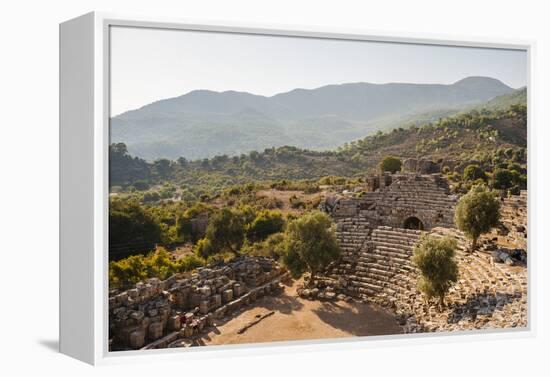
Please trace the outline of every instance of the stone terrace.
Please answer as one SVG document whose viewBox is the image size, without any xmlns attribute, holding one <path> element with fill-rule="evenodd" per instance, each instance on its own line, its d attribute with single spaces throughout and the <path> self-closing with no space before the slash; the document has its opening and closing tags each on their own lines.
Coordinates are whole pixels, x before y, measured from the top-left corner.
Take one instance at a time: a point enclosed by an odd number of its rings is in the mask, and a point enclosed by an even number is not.
<svg viewBox="0 0 550 377">
<path fill-rule="evenodd" d="M 471 254 L 466 251 L 468 242 L 458 230 L 435 227 L 431 233 L 437 236 L 447 235 L 458 240 L 460 246 L 457 253 L 460 275 L 459 280 L 450 291 L 446 299 L 447 307 L 441 312 L 434 306 L 427 303 L 416 287 L 418 272 L 411 262 L 413 248 L 419 237 L 425 232 L 380 226 L 374 229 L 369 238 L 357 252 L 352 262 L 343 262 L 344 268 L 335 267 L 321 284 L 328 285 L 337 293 L 346 294 L 391 308 L 398 315 L 398 319 L 405 332 L 436 331 L 450 331 L 485 328 L 523 327 L 527 325 L 527 269 L 523 266 L 512 266 L 494 263 L 489 253 L 481 251 Z"/>
</svg>

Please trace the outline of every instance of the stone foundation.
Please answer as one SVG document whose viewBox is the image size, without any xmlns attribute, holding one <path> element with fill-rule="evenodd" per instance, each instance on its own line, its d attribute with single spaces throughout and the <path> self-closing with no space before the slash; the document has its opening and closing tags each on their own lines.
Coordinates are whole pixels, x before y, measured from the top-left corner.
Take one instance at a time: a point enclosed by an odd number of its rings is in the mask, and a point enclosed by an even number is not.
<svg viewBox="0 0 550 377">
<path fill-rule="evenodd" d="M 198 269 L 196 273 L 186 278 L 175 275 L 163 281 L 155 278 L 136 284 L 135 288 L 123 292 L 109 298 L 109 318 L 110 350 L 146 349 L 166 347 L 179 339 L 184 339 L 200 333 L 206 327 L 210 326 L 215 318 L 222 318 L 262 296 L 280 291 L 280 280 L 285 274 L 285 270 L 270 258 L 243 257 L 226 264 Z"/>
</svg>

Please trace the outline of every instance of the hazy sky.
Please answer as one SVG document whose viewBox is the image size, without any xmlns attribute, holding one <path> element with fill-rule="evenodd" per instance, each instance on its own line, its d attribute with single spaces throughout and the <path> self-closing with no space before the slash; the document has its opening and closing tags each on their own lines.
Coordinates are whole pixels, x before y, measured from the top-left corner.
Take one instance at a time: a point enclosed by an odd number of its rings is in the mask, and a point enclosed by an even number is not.
<svg viewBox="0 0 550 377">
<path fill-rule="evenodd" d="M 111 31 L 111 114 L 116 115 L 158 100 L 178 96 L 197 89 L 206 89 L 218 91 L 234 90 L 269 96 L 297 88 L 315 88 L 325 85 L 352 82 L 386 83 L 393 82 L 450 84 L 468 76 L 488 76 L 496 78 L 515 88 L 526 85 L 527 57 L 524 51 L 353 41 L 198 32 L 139 28 L 113 27 Z"/>
</svg>

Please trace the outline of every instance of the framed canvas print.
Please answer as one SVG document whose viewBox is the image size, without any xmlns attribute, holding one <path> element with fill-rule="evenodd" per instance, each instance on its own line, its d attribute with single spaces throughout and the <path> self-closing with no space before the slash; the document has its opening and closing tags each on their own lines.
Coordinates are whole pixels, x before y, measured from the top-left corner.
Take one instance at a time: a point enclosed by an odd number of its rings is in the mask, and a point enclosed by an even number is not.
<svg viewBox="0 0 550 377">
<path fill-rule="evenodd" d="M 90 13 L 60 25 L 60 191 L 61 204 L 60 351 L 90 363 L 164 355 L 179 357 L 207 350 L 238 351 L 323 343 L 377 345 L 372 340 L 407 342 L 435 336 L 453 339 L 450 335 L 492 337 L 531 334 L 530 290 L 532 251 L 528 246 L 529 81 L 531 44 L 504 41 L 468 41 L 392 35 L 365 35 L 351 31 L 288 30 L 229 25 L 206 25 Z"/>
</svg>

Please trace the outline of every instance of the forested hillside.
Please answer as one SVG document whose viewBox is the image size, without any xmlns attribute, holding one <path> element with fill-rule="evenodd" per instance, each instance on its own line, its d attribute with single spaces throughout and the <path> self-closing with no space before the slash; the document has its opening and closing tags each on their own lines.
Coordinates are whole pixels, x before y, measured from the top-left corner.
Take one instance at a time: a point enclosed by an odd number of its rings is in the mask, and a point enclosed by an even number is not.
<svg viewBox="0 0 550 377">
<path fill-rule="evenodd" d="M 383 156 L 394 155 L 403 158 L 451 159 L 461 161 L 490 161 L 497 152 L 510 149 L 524 155 L 527 134 L 526 123 L 526 108 L 522 105 L 514 105 L 505 110 L 475 110 L 420 126 L 399 127 L 388 132 L 382 132 L 345 144 L 333 151 L 313 151 L 287 146 L 233 156 L 219 155 L 212 158 L 190 161 L 182 157 L 176 160 L 160 159 L 150 163 L 130 155 L 122 143 L 111 145 L 111 186 L 114 191 L 145 190 L 152 186 L 169 182 L 172 191 L 177 190 L 188 196 L 197 198 L 203 195 L 216 195 L 222 190 L 233 185 L 254 182 L 268 182 L 306 180 L 317 180 L 325 176 L 361 177 L 367 172 L 375 169 Z M 159 195 L 173 196 L 160 190 Z"/>
</svg>

